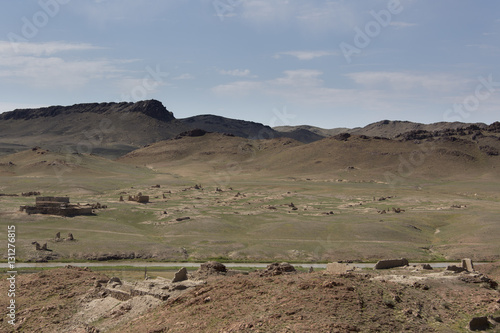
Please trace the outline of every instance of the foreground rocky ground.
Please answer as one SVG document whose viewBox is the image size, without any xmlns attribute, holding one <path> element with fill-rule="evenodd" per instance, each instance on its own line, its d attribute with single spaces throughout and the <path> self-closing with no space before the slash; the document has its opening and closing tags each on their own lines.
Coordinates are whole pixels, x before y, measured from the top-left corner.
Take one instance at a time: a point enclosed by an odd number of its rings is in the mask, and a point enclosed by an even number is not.
<svg viewBox="0 0 500 333">
<path fill-rule="evenodd" d="M 0 322 L 0 331 L 5 332 L 244 332 L 466 332 L 472 317 L 489 316 L 489 332 L 500 332 L 500 326 L 494 324 L 500 315 L 500 295 L 496 281 L 500 280 L 500 263 L 477 266 L 476 270 L 486 274 L 462 272 L 458 273 L 441 269 L 428 270 L 416 267 L 409 267 L 386 270 L 360 270 L 343 274 L 334 274 L 321 271 L 306 273 L 295 272 L 292 265 L 277 265 L 245 275 L 226 271 L 223 265 L 209 264 L 186 280 L 174 283 L 160 279 L 131 282 L 120 281 L 86 269 L 71 267 L 18 276 L 16 298 L 18 308 L 16 326 L 9 325 L 4 315 Z M 7 297 L 1 297 L 0 306 L 5 309 L 7 305 Z M 7 285 L 2 282 L 0 293 L 7 295 Z"/>
</svg>

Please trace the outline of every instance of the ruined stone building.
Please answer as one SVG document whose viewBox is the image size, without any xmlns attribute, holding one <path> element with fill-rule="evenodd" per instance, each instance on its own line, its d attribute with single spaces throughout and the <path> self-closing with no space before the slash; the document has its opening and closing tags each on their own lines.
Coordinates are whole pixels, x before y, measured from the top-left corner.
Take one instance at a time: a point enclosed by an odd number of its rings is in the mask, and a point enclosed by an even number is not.
<svg viewBox="0 0 500 333">
<path fill-rule="evenodd" d="M 69 197 L 37 197 L 36 200 L 35 206 L 20 206 L 20 211 L 24 211 L 28 214 L 47 214 L 64 216 L 93 215 L 93 210 L 91 206 L 85 206 L 70 204 L 70 200 Z"/>
<path fill-rule="evenodd" d="M 134 196 L 129 196 L 128 201 L 135 201 L 141 203 L 148 203 L 149 201 L 149 196 L 145 196 L 141 194 L 143 193 L 139 193 L 138 195 Z"/>
</svg>

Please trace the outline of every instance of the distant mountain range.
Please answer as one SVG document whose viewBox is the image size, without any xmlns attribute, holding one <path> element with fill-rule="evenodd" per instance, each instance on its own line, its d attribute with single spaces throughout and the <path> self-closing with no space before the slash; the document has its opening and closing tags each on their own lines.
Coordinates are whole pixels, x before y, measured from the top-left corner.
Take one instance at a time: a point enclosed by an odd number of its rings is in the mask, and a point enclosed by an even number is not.
<svg viewBox="0 0 500 333">
<path fill-rule="evenodd" d="M 498 128 L 499 123 L 488 125 L 482 123 L 470 124 L 457 122 L 449 123 L 422 124 L 403 121 L 390 121 L 386 120 L 371 124 L 365 127 L 352 129 L 344 128 L 324 129 L 307 125 L 271 127 L 255 122 L 227 118 L 214 115 L 200 115 L 182 119 L 176 119 L 172 112 L 168 111 L 162 103 L 156 100 L 150 100 L 133 103 L 103 103 L 77 104 L 70 106 L 53 106 L 44 108 L 16 110 L 0 114 L 0 156 L 39 146 L 56 151 L 65 152 L 71 151 L 99 155 L 110 158 L 120 157 L 138 148 L 164 140 L 175 138 L 181 133 L 199 129 L 209 132 L 218 132 L 248 139 L 290 138 L 303 143 L 309 143 L 344 133 L 373 137 L 396 139 L 410 139 L 414 137 L 431 136 L 437 133 L 460 129 L 469 129 L 486 130 Z"/>
</svg>

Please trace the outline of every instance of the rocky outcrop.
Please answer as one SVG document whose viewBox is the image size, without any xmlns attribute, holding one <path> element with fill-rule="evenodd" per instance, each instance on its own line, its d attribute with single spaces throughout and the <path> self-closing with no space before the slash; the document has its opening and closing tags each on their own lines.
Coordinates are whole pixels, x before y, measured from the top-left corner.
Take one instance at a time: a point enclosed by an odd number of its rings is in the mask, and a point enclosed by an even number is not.
<svg viewBox="0 0 500 333">
<path fill-rule="evenodd" d="M 351 134 L 347 133 L 342 133 L 338 134 L 332 137 L 335 139 L 341 141 L 347 141 L 351 136 Z"/>
<path fill-rule="evenodd" d="M 101 282 L 95 284 L 96 288 L 101 289 L 101 293 L 104 297 L 108 295 L 120 301 L 126 301 L 138 296 L 151 296 L 162 301 L 166 301 L 169 297 L 178 296 L 187 290 L 206 283 L 203 281 L 194 281 L 185 279 L 174 283 L 161 278 L 153 280 L 148 280 L 131 283 L 130 282 L 122 281 L 116 277 L 112 277 L 105 285 Z"/>
<path fill-rule="evenodd" d="M 179 270 L 179 271 L 175 273 L 173 280 L 172 278 L 172 283 L 180 282 L 183 281 L 188 280 L 187 269 L 184 267 Z"/>
<path fill-rule="evenodd" d="M 77 104 L 70 106 L 53 106 L 36 109 L 20 109 L 0 114 L 0 120 L 20 120 L 29 120 L 39 118 L 50 118 L 62 115 L 84 113 L 90 113 L 103 114 L 111 112 L 128 113 L 128 112 L 141 113 L 156 119 L 164 121 L 169 121 L 175 119 L 172 112 L 168 111 L 163 105 L 162 103 L 156 100 L 147 100 L 134 103 L 129 102 L 115 103 L 97 103 Z"/>
<path fill-rule="evenodd" d="M 198 137 L 203 136 L 210 132 L 200 129 L 194 129 L 184 132 L 180 133 L 179 135 L 174 138 L 176 139 L 180 139 L 183 137 Z"/>
</svg>

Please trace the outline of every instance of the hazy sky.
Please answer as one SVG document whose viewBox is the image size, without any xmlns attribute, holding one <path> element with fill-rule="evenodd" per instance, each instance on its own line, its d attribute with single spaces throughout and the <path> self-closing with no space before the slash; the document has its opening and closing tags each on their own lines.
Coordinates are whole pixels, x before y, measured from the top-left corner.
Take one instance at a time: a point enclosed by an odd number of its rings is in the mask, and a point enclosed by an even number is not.
<svg viewBox="0 0 500 333">
<path fill-rule="evenodd" d="M 409 1 L 220 0 L 25 0 L 21 1 L 3 1 L 0 16 L 0 112 L 17 108 L 73 104 L 85 102 L 108 102 L 158 99 L 179 118 L 200 114 L 213 114 L 259 122 L 274 126 L 308 124 L 327 128 L 363 126 L 382 119 L 407 120 L 428 123 L 441 121 L 492 122 L 500 119 L 500 1 L 431 0 Z"/>
</svg>

